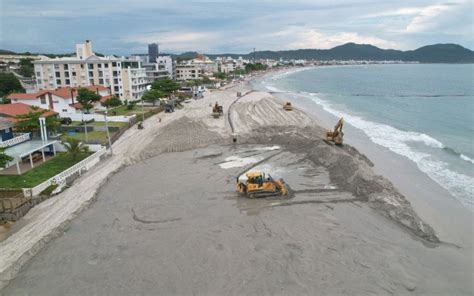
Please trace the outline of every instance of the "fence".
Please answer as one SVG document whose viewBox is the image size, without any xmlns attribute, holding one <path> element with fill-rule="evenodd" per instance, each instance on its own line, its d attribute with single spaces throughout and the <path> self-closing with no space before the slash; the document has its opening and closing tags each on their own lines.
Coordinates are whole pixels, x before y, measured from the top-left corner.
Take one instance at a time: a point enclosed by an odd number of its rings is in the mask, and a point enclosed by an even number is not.
<svg viewBox="0 0 474 296">
<path fill-rule="evenodd" d="M 26 141 L 30 140 L 30 133 L 25 133 L 17 135 L 13 138 L 6 141 L 0 142 L 0 148 L 4 148 L 12 146 Z"/>
<path fill-rule="evenodd" d="M 25 196 L 29 196 L 33 197 L 38 195 L 49 186 L 57 184 L 64 187 L 67 178 L 77 173 L 80 175 L 84 172 L 88 170 L 100 161 L 100 157 L 106 153 L 106 148 L 104 147 L 90 156 L 69 168 L 59 174 L 36 186 L 32 188 L 23 188 L 23 192 Z"/>
<path fill-rule="evenodd" d="M 92 114 L 82 114 L 79 113 L 75 114 L 64 114 L 64 117 L 68 117 L 72 119 L 74 121 L 82 121 L 83 119 L 87 121 L 92 120 L 92 119 L 99 122 L 104 122 L 105 120 L 104 116 L 105 115 L 96 113 Z M 129 116 L 107 116 L 107 120 L 111 122 L 129 122 L 131 117 L 135 116 L 133 115 Z"/>
</svg>

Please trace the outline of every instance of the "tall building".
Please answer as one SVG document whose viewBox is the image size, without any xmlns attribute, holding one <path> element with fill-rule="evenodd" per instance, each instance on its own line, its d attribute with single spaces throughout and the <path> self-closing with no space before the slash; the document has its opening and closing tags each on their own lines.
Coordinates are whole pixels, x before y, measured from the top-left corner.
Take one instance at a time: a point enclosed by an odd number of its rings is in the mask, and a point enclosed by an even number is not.
<svg viewBox="0 0 474 296">
<path fill-rule="evenodd" d="M 145 69 L 141 66 L 141 61 L 136 59 L 129 59 L 112 56 L 98 57 L 92 50 L 92 42 L 88 40 L 83 44 L 76 45 L 76 56 L 56 58 L 42 58 L 41 60 L 33 61 L 37 86 L 40 90 L 49 89 L 55 89 L 61 87 L 77 87 L 97 85 L 102 85 L 108 87 L 113 95 L 115 95 L 121 99 L 138 100 L 146 90 L 146 87 L 149 83 L 147 78 Z"/>
<path fill-rule="evenodd" d="M 153 43 L 148 45 L 148 52 L 149 62 L 151 63 L 155 63 L 157 58 L 159 54 L 159 50 L 158 45 L 157 43 Z"/>
</svg>

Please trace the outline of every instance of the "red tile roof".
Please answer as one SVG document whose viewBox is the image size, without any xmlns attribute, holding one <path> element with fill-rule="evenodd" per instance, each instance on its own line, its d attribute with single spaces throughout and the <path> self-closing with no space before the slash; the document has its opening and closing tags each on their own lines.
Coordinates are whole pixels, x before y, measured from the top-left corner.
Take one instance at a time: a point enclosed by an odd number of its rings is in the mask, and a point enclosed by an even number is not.
<svg viewBox="0 0 474 296">
<path fill-rule="evenodd" d="M 43 90 L 36 93 L 13 93 L 8 96 L 9 99 L 36 99 L 46 93 L 47 93 L 51 92 L 47 90 Z"/>
<path fill-rule="evenodd" d="M 110 99 L 114 97 L 114 95 L 105 95 L 107 96 L 102 96 L 100 100 L 101 103 L 104 103 Z"/>
<path fill-rule="evenodd" d="M 42 90 L 36 93 L 26 94 L 28 93 L 18 93 L 10 94 L 7 98 L 14 99 L 35 99 L 42 95 L 46 93 L 51 93 L 55 95 L 66 99 L 71 98 L 71 90 L 76 97 L 77 93 L 77 89 L 81 88 L 83 87 L 61 87 L 54 90 Z M 85 88 L 95 92 L 100 91 L 108 90 L 108 88 L 102 85 L 94 85 L 92 86 L 87 86 L 83 88 Z"/>
<path fill-rule="evenodd" d="M 11 121 L 12 122 L 16 122 L 16 116 L 30 113 L 31 112 L 41 112 L 43 116 L 44 117 L 48 117 L 56 114 L 55 112 L 39 108 L 37 109 L 32 108 L 32 106 L 26 104 L 20 103 L 15 103 L 13 104 L 0 104 L 0 115 L 7 118 L 7 120 Z"/>
</svg>

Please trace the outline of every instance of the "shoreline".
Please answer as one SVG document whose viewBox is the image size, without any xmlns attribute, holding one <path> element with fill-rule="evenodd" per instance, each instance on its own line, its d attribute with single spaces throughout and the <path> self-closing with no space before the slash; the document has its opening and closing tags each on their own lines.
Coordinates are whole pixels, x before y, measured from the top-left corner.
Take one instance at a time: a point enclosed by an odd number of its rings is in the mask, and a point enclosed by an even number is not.
<svg viewBox="0 0 474 296">
<path fill-rule="evenodd" d="M 426 174 L 420 170 L 414 162 L 409 159 L 371 141 L 364 132 L 348 123 L 345 127 L 345 143 L 352 145 L 374 162 L 374 171 L 389 179 L 412 204 L 417 213 L 426 221 L 435 228 L 438 235 L 445 241 L 466 246 L 473 248 L 473 243 L 469 236 L 473 230 L 472 222 L 474 218 L 474 213 L 447 190 Z M 328 112 L 322 106 L 317 104 L 302 94 L 287 91 L 271 93 L 282 102 L 286 100 L 291 102 L 296 106 L 306 110 L 308 114 L 320 124 L 330 129 L 338 119 L 335 115 Z M 254 86 L 259 89 L 265 88 L 262 79 L 275 75 L 275 73 L 269 73 L 253 82 Z M 295 72 L 284 73 L 290 75 Z M 452 215 L 458 219 L 451 219 Z"/>
<path fill-rule="evenodd" d="M 323 128 L 301 110 L 285 112 L 270 93 L 253 92 L 237 102 L 230 116 L 237 127 L 238 145 L 232 146 L 230 128 L 226 118 L 214 119 L 207 112 L 210 103 L 218 100 L 226 111 L 236 98 L 236 92 L 249 87 L 240 82 L 225 89 L 206 93 L 205 99 L 194 101 L 172 115 L 157 115 L 165 121 L 158 125 L 156 115 L 146 120 L 144 131 L 129 130 L 114 145 L 115 155 L 99 165 L 63 193 L 32 209 L 24 218 L 31 223 L 36 222 L 56 205 L 75 198 L 77 203 L 95 201 L 85 212 L 84 203 L 72 212 L 74 216 L 63 216 L 61 225 L 49 224 L 51 233 L 21 257 L 21 262 L 14 262 L 14 257 L 9 258 L 10 269 L 0 273 L 3 286 L 12 279 L 26 261 L 40 251 L 49 240 L 59 236 L 49 247 L 31 259 L 31 263 L 6 289 L 10 292 L 32 289 L 40 294 L 47 286 L 48 278 L 64 277 L 61 286 L 64 290 L 79 277 L 94 273 L 95 268 L 108 267 L 110 274 L 104 281 L 114 281 L 123 276 L 110 258 L 118 257 L 127 260 L 146 254 L 150 256 L 140 260 L 140 266 L 148 266 L 158 259 L 166 273 L 139 274 L 143 277 L 163 277 L 174 283 L 179 277 L 174 276 L 174 265 L 206 282 L 212 280 L 193 268 L 202 264 L 211 264 L 208 269 L 212 274 L 229 263 L 235 264 L 234 252 L 238 258 L 257 250 L 250 258 L 264 267 L 267 257 L 273 258 L 276 264 L 292 264 L 292 257 L 280 258 L 278 254 L 292 253 L 294 258 L 307 258 L 297 250 L 312 251 L 305 254 L 315 261 L 314 255 L 322 252 L 329 257 L 325 263 L 335 273 L 330 277 L 341 280 L 341 275 L 355 279 L 347 288 L 357 291 L 413 291 L 421 284 L 421 291 L 431 288 L 409 270 L 410 266 L 420 271 L 426 268 L 410 262 L 391 262 L 401 273 L 381 264 L 407 247 L 412 261 L 417 262 L 417 257 L 434 259 L 429 264 L 438 267 L 444 265 L 433 254 L 454 256 L 454 260 L 460 260 L 457 249 L 439 243 L 435 249 L 428 248 L 405 231 L 411 227 L 419 227 L 410 220 L 394 223 L 399 215 L 416 215 L 396 193 L 396 189 L 384 181 L 379 193 L 378 180 L 372 174 L 365 158 L 348 146 L 339 150 L 318 140 L 315 152 L 307 155 L 308 138 L 322 136 Z M 268 161 L 269 169 L 284 176 L 298 193 L 296 198 L 288 201 L 252 200 L 236 196 L 232 183 L 235 175 L 242 167 L 227 170 L 215 168 L 230 157 L 271 157 L 266 148 L 279 144 L 284 154 Z M 218 293 L 258 292 L 259 285 L 247 287 L 239 285 L 239 279 L 246 275 L 231 267 L 232 274 L 227 270 L 216 274 L 219 284 L 230 280 L 218 277 L 223 274 L 233 275 L 230 287 L 218 285 L 213 289 L 196 290 Z M 359 188 L 355 188 L 343 178 L 334 179 L 334 174 L 345 174 L 336 167 L 341 156 L 357 169 L 363 166 Z M 292 283 L 288 292 L 310 292 L 315 287 L 291 281 L 292 277 L 301 273 L 304 282 L 314 275 L 295 264 L 295 275 L 281 273 L 281 277 Z M 374 281 L 366 287 L 355 274 L 345 274 L 352 269 L 363 271 L 370 270 Z M 22 229 L 0 244 L 0 250 L 4 251 L 15 235 L 17 244 L 29 236 Z M 376 196 L 382 192 L 388 193 L 391 201 L 404 204 L 401 212 Z M 71 246 L 81 249 L 85 259 L 66 259 Z M 150 287 L 165 294 L 173 291 L 157 282 Z M 184 283 L 173 290 L 190 293 L 193 283 Z M 105 293 L 107 284 L 94 283 L 96 290 L 85 290 Z M 178 256 L 172 251 L 184 246 L 183 254 L 190 254 L 192 258 Z M 205 246 L 210 242 L 216 243 L 216 249 L 227 251 L 219 254 Z M 349 269 L 333 265 L 341 260 L 349 260 Z M 269 286 L 273 279 L 254 275 Z M 385 279 L 394 276 L 401 286 L 394 285 Z M 260 246 L 273 247 L 259 256 Z M 158 223 L 172 223 L 171 232 Z M 146 135 L 149 139 L 141 146 L 136 143 Z M 358 242 L 350 252 L 344 246 L 354 244 L 354 239 Z M 383 290 L 374 286 L 377 280 L 383 282 Z M 446 291 L 454 291 L 449 283 L 436 283 L 448 287 Z M 189 235 L 192 239 L 192 245 L 183 245 Z M 124 257 L 116 249 L 133 253 Z M 320 190 L 321 194 L 304 193 L 309 190 Z M 252 261 L 244 262 L 246 269 L 254 265 Z M 123 241 L 123 231 L 132 238 Z M 330 285 L 328 292 L 341 291 Z M 82 186 L 88 186 L 89 192 L 81 192 Z M 128 281 L 130 290 L 138 284 Z M 0 255 L 0 263 L 7 263 L 6 258 Z M 94 262 L 103 257 L 103 266 Z M 189 260 L 202 260 L 206 261 L 189 264 Z M 460 292 L 470 288 L 465 282 Z M 383 235 L 394 236 L 387 242 Z M 100 215 L 105 208 L 110 215 Z M 162 168 L 167 173 L 161 174 L 157 168 Z M 255 238 L 246 240 L 250 232 Z M 31 286 L 22 287 L 24 280 Z M 166 250 L 156 254 L 156 248 Z M 268 270 L 280 270 L 276 265 Z M 322 250 L 317 244 L 327 245 Z M 88 241 L 98 242 L 91 246 Z M 219 261 L 212 260 L 217 254 Z M 463 281 L 463 276 L 454 282 Z M 67 235 L 61 234 L 67 228 Z M 353 232 L 361 238 L 354 238 Z M 111 163 L 115 169 L 110 171 Z"/>
</svg>

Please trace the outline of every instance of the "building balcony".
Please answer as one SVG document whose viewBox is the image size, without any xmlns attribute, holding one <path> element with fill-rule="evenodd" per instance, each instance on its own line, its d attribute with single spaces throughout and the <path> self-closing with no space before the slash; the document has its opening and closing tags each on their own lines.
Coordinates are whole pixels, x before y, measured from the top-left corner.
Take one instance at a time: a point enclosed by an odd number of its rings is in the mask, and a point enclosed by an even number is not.
<svg viewBox="0 0 474 296">
<path fill-rule="evenodd" d="M 30 140 L 30 133 L 15 133 L 13 138 L 5 141 L 0 141 L 0 148 L 5 148 L 13 146 L 27 141 Z"/>
</svg>

